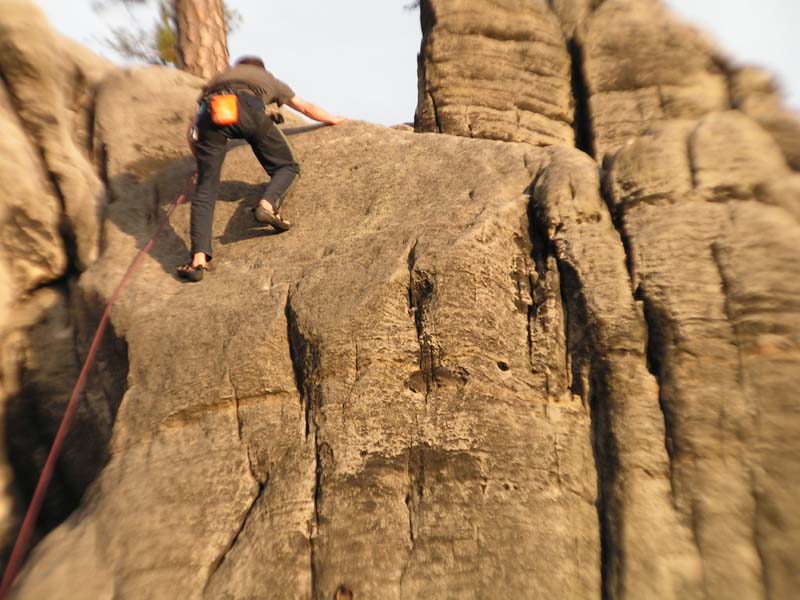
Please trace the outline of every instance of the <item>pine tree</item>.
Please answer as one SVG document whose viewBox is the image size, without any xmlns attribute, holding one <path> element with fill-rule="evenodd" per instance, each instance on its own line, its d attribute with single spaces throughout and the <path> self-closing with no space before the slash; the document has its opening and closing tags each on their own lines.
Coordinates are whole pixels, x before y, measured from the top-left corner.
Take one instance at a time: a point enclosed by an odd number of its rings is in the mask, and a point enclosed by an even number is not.
<svg viewBox="0 0 800 600">
<path fill-rule="evenodd" d="M 130 26 L 113 28 L 105 41 L 107 46 L 123 57 L 152 64 L 173 65 L 203 77 L 210 77 L 227 65 L 227 35 L 234 31 L 242 19 L 239 13 L 227 6 L 223 0 L 157 0 L 158 15 L 156 21 L 148 28 L 134 23 Z M 95 11 L 101 11 L 116 3 L 127 7 L 150 4 L 152 0 L 102 0 L 94 4 Z M 186 40 L 179 40 L 178 29 L 181 22 Z M 222 7 L 222 25 L 220 25 L 219 8 Z M 205 16 L 214 13 L 215 21 Z M 186 46 L 179 52 L 180 43 Z M 200 44 L 209 44 L 209 48 L 204 48 Z"/>
<path fill-rule="evenodd" d="M 175 16 L 177 40 L 176 47 L 176 66 L 190 73 L 208 79 L 225 69 L 229 63 L 225 12 L 222 0 L 175 0 Z"/>
</svg>

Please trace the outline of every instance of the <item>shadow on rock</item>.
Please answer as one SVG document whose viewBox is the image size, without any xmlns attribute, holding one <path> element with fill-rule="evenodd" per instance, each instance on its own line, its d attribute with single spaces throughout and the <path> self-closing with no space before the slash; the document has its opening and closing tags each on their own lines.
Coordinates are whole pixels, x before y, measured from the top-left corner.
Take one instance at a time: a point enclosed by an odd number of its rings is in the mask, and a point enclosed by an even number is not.
<svg viewBox="0 0 800 600">
<path fill-rule="evenodd" d="M 6 452 L 13 472 L 21 506 L 28 506 L 50 450 L 85 355 L 101 316 L 104 303 L 91 295 L 83 295 L 63 284 L 41 289 L 20 312 L 20 328 L 12 349 L 21 360 L 10 374 L 4 418 Z M 127 388 L 128 353 L 126 344 L 110 323 L 99 350 L 94 368 L 90 370 L 86 387 L 78 402 L 72 423 L 37 521 L 36 536 L 44 535 L 65 520 L 78 506 L 84 494 L 108 460 L 111 434 L 121 400 Z"/>
<path fill-rule="evenodd" d="M 313 131 L 327 127 L 327 125 L 320 123 L 316 123 L 305 126 L 293 127 L 287 127 L 282 129 L 282 131 L 285 135 L 290 136 L 296 135 Z"/>
<path fill-rule="evenodd" d="M 151 158 L 131 165 L 126 172 L 111 178 L 109 185 L 111 201 L 107 217 L 120 231 L 135 238 L 138 251 L 145 246 L 160 223 L 167 218 L 168 211 L 177 198 L 183 193 L 187 194 L 185 204 L 190 204 L 194 196 L 195 186 L 189 181 L 197 167 L 192 156 L 177 159 L 155 160 Z M 225 245 L 258 237 L 275 235 L 281 233 L 270 226 L 255 222 L 253 211 L 260 199 L 267 182 L 255 184 L 234 180 L 222 180 L 217 191 L 217 203 L 238 202 L 237 208 L 226 224 L 223 234 L 213 241 Z M 176 267 L 189 259 L 190 249 L 187 243 L 189 223 L 177 225 L 174 212 L 170 220 L 166 223 L 149 255 L 159 263 L 165 272 L 177 280 Z M 227 152 L 241 145 L 241 141 L 228 144 Z M 187 231 L 179 233 L 176 228 L 186 227 Z M 214 219 L 220 219 L 218 211 Z"/>
</svg>

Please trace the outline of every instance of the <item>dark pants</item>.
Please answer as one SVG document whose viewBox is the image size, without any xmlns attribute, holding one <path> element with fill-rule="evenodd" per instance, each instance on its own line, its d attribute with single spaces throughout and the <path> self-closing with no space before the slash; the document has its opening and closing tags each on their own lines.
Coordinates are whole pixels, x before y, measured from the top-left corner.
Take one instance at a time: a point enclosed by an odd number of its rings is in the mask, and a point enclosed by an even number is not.
<svg viewBox="0 0 800 600">
<path fill-rule="evenodd" d="M 225 157 L 225 148 L 228 139 L 244 139 L 249 143 L 257 159 L 271 178 L 262 196 L 278 210 L 291 186 L 300 173 L 299 165 L 286 137 L 264 112 L 264 103 L 259 97 L 247 94 L 239 94 L 239 122 L 229 126 L 218 126 L 213 123 L 206 102 L 201 105 L 197 120 L 198 140 L 195 144 L 198 176 L 194 198 L 191 205 L 191 223 L 190 230 L 192 255 L 203 251 L 208 258 L 212 257 L 211 240 L 214 206 L 216 201 L 222 165 Z"/>
</svg>

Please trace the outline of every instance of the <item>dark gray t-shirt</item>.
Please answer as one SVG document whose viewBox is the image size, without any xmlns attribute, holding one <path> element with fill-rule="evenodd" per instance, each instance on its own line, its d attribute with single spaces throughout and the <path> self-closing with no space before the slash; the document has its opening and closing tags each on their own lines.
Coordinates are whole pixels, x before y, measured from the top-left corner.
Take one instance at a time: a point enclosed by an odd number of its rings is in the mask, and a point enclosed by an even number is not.
<svg viewBox="0 0 800 600">
<path fill-rule="evenodd" d="M 243 64 L 233 66 L 210 80 L 203 89 L 201 98 L 211 93 L 224 90 L 250 93 L 261 97 L 267 105 L 273 103 L 280 105 L 288 103 L 291 98 L 295 96 L 294 91 L 285 83 L 275 77 L 268 71 L 257 66 Z"/>
</svg>

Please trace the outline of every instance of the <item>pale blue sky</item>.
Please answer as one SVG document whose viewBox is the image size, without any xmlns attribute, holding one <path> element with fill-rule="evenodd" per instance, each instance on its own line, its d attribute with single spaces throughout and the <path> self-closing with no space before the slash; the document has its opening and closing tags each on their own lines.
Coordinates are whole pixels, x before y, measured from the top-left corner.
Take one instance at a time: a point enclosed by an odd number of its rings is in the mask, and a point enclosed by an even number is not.
<svg viewBox="0 0 800 600">
<path fill-rule="evenodd" d="M 410 0 L 291 0 L 284 2 L 265 0 L 227 0 L 244 17 L 242 25 L 229 40 L 231 55 L 261 54 L 274 73 L 291 85 L 300 96 L 345 116 L 387 124 L 412 121 L 416 104 L 416 59 L 421 37 L 417 11 L 407 11 L 403 8 Z M 739 62 L 764 66 L 776 73 L 792 108 L 800 110 L 800 36 L 797 31 L 800 20 L 800 0 L 666 0 L 678 13 L 703 29 L 729 54 Z M 134 9 L 130 15 L 122 7 L 97 14 L 91 10 L 91 0 L 38 0 L 53 25 L 68 36 L 115 61 L 120 62 L 101 42 L 110 24 L 123 24 L 136 17 L 143 26 L 153 20 L 153 10 Z"/>
</svg>

